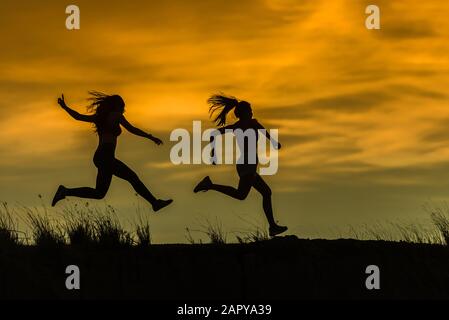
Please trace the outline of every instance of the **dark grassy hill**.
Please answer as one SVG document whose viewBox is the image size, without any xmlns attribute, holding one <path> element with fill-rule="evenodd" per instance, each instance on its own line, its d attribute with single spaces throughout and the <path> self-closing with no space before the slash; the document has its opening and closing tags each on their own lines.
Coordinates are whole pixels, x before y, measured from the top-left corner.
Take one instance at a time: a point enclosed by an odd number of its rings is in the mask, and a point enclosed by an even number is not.
<svg viewBox="0 0 449 320">
<path fill-rule="evenodd" d="M 58 298 L 67 299 L 128 298 L 151 299 L 221 299 L 299 299 L 322 298 L 356 299 L 403 298 L 449 298 L 449 250 L 447 246 L 379 241 L 337 240 L 305 240 L 294 237 L 284 237 L 267 241 L 245 244 L 152 245 L 146 248 L 124 246 L 119 248 L 62 246 L 51 249 L 33 246 L 14 246 L 0 249 L 0 298 Z M 68 291 L 65 287 L 65 267 L 72 264 L 78 265 L 81 272 L 81 289 Z M 365 286 L 365 267 L 375 264 L 380 268 L 380 290 L 367 290 Z"/>
</svg>

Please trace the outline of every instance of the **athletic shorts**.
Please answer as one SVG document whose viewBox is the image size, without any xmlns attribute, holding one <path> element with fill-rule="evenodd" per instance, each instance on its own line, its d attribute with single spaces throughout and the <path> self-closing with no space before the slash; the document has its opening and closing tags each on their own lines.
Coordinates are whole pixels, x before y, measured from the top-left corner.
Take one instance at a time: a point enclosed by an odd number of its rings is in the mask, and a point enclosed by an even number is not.
<svg viewBox="0 0 449 320">
<path fill-rule="evenodd" d="M 257 172 L 257 164 L 237 164 L 236 166 L 239 177 L 245 176 L 248 175 L 255 175 Z"/>
</svg>

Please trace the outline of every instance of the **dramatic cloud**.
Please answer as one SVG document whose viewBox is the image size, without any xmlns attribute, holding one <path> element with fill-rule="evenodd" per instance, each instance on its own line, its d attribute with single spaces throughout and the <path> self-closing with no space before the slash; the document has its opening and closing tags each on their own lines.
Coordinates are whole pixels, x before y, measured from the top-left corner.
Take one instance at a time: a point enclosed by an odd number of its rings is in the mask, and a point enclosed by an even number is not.
<svg viewBox="0 0 449 320">
<path fill-rule="evenodd" d="M 309 1 L 284 0 L 212 1 L 205 0 L 133 1 L 76 1 L 81 10 L 81 31 L 65 30 L 65 4 L 55 0 L 26 2 L 2 0 L 0 4 L 0 35 L 2 43 L 0 54 L 0 171 L 0 199 L 32 205 L 40 193 L 48 200 L 59 183 L 70 185 L 93 185 L 96 173 L 91 161 L 97 142 L 91 126 L 73 121 L 56 105 L 56 99 L 63 91 L 69 104 L 84 113 L 88 89 L 119 93 L 126 101 L 126 115 L 131 122 L 162 137 L 166 144 L 160 148 L 125 133 L 121 136 L 117 156 L 134 168 L 157 195 L 174 197 L 176 201 L 165 217 L 154 218 L 154 236 L 160 241 L 183 241 L 183 227 L 194 224 L 198 215 L 216 212 L 230 228 L 237 228 L 241 220 L 235 217 L 248 213 L 249 219 L 261 217 L 262 213 L 259 195 L 251 195 L 248 202 L 241 203 L 214 193 L 194 195 L 191 191 L 196 182 L 208 173 L 215 180 L 235 185 L 238 179 L 232 167 L 174 166 L 169 163 L 170 129 L 180 127 L 191 128 L 192 120 L 202 120 L 205 127 L 211 127 L 206 100 L 210 94 L 223 91 L 251 102 L 257 118 L 269 128 L 279 128 L 282 144 L 279 174 L 266 178 L 273 189 L 277 217 L 303 236 L 336 225 L 342 226 L 375 218 L 416 217 L 421 214 L 421 204 L 430 198 L 445 201 L 449 178 L 449 104 L 447 84 L 449 79 L 449 31 L 447 17 L 448 1 L 376 1 L 381 10 L 381 30 L 366 30 L 365 24 L 367 0 Z M 128 214 L 135 199 L 129 185 L 115 179 L 107 200 Z"/>
</svg>

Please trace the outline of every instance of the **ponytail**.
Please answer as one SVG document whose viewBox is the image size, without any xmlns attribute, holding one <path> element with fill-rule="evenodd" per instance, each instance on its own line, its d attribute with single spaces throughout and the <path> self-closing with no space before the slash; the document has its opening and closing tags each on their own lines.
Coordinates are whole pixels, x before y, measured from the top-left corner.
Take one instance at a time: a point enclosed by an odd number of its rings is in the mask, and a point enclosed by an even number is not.
<svg viewBox="0 0 449 320">
<path fill-rule="evenodd" d="M 211 105 L 209 111 L 211 119 L 216 111 L 220 111 L 219 114 L 212 120 L 219 126 L 224 126 L 226 123 L 226 117 L 229 112 L 237 106 L 239 102 L 237 98 L 230 96 L 229 97 L 222 94 L 214 94 L 206 101 Z"/>
</svg>

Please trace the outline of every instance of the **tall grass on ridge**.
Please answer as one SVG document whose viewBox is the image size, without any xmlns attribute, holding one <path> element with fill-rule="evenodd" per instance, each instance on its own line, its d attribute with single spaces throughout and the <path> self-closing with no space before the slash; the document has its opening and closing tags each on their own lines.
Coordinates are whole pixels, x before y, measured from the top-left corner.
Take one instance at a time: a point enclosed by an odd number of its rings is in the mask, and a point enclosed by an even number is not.
<svg viewBox="0 0 449 320">
<path fill-rule="evenodd" d="M 57 247 L 65 244 L 65 234 L 63 229 L 59 223 L 55 220 L 50 218 L 46 209 L 42 214 L 37 208 L 24 208 L 26 216 L 26 220 L 31 229 L 32 237 L 33 241 L 37 246 L 44 247 Z"/>
<path fill-rule="evenodd" d="M 21 243 L 19 235 L 20 231 L 18 231 L 18 223 L 14 221 L 13 217 L 13 213 L 9 208 L 6 202 L 2 202 L 0 208 L 0 246 L 5 246 L 18 245 Z"/>
</svg>

